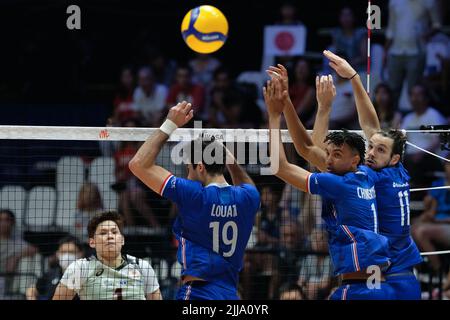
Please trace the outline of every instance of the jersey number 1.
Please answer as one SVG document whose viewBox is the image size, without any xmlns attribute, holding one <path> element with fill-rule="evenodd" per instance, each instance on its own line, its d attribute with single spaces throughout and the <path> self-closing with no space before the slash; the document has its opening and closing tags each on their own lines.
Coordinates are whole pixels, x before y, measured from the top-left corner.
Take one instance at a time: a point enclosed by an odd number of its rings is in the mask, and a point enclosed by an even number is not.
<svg viewBox="0 0 450 320">
<path fill-rule="evenodd" d="M 409 197 L 408 192 L 406 189 L 404 192 L 400 191 L 398 194 L 400 203 L 401 213 L 401 226 L 404 226 L 405 224 L 405 213 L 407 216 L 407 225 L 410 225 L 410 216 Z M 403 196 L 405 199 L 405 204 L 403 201 Z M 406 206 L 406 211 L 405 209 Z"/>
<path fill-rule="evenodd" d="M 231 257 L 234 253 L 236 246 L 238 234 L 238 229 L 237 224 L 233 221 L 229 221 L 224 224 L 222 229 L 221 236 L 224 245 L 232 245 L 229 251 L 223 253 L 223 257 Z M 219 236 L 220 222 L 210 222 L 209 227 L 213 229 L 213 251 L 219 254 Z M 228 237 L 228 230 L 230 227 L 232 232 L 231 238 Z"/>
</svg>

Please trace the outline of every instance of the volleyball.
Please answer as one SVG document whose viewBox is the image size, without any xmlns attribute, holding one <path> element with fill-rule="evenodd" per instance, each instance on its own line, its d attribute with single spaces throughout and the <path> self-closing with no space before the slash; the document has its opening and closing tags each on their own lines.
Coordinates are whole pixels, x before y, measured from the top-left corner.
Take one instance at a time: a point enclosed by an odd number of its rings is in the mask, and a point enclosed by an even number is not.
<svg viewBox="0 0 450 320">
<path fill-rule="evenodd" d="M 188 46 L 188 47 L 197 52 L 205 54 L 215 52 L 223 46 L 227 38 L 228 30 L 228 23 L 226 18 L 220 10 L 210 5 L 203 5 L 190 10 L 185 16 L 181 25 L 181 32 L 184 40 Z"/>
</svg>

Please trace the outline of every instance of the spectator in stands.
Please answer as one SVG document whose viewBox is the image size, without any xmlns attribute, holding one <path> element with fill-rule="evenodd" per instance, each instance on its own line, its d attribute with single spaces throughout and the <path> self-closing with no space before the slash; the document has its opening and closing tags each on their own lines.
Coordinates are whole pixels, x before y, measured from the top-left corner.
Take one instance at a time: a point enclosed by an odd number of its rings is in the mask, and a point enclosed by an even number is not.
<svg viewBox="0 0 450 320">
<path fill-rule="evenodd" d="M 126 226 L 135 226 L 141 223 L 143 217 L 143 224 L 152 227 L 159 227 L 160 223 L 156 217 L 153 210 L 149 205 L 147 200 L 146 187 L 133 175 L 129 169 L 128 163 L 136 153 L 139 147 L 139 142 L 133 141 L 122 141 L 118 149 L 114 154 L 116 183 L 113 187 L 119 195 L 119 211 L 123 216 Z M 122 125 L 125 127 L 140 127 L 142 123 L 137 119 L 130 119 Z"/>
<path fill-rule="evenodd" d="M 127 66 L 122 69 L 120 78 L 120 82 L 115 95 L 113 102 L 113 113 L 111 119 L 111 125 L 118 125 L 122 122 L 131 117 L 135 116 L 135 111 L 133 108 L 133 94 L 135 87 L 135 78 L 131 67 Z"/>
<path fill-rule="evenodd" d="M 307 299 L 303 291 L 302 287 L 295 283 L 291 283 L 289 282 L 281 285 L 279 291 L 279 300 L 303 300 Z"/>
<path fill-rule="evenodd" d="M 332 278 L 332 263 L 328 254 L 327 233 L 321 229 L 315 229 L 311 234 L 309 239 L 311 249 L 313 253 L 307 255 L 300 259 L 300 266 L 298 284 L 303 288 L 308 300 L 313 300 L 315 299 L 322 300 L 326 298 L 330 290 L 330 286 Z"/>
<path fill-rule="evenodd" d="M 418 82 L 423 75 L 425 63 L 425 45 L 429 38 L 441 27 L 440 16 L 438 9 L 434 0 L 418 0 L 414 1 L 404 0 L 389 0 L 389 17 L 386 35 L 386 40 L 387 65 L 389 80 L 391 86 L 394 93 L 394 101 L 397 105 L 401 93 L 404 80 L 406 79 L 409 91 Z"/>
<path fill-rule="evenodd" d="M 173 80 L 177 67 L 177 63 L 175 60 L 168 58 L 159 48 L 153 47 L 147 49 L 148 60 L 153 72 L 155 81 L 165 86 L 165 87 L 169 87 Z"/>
<path fill-rule="evenodd" d="M 275 270 L 279 273 L 278 278 L 281 283 L 288 282 L 295 283 L 298 279 L 299 261 L 300 263 L 302 245 L 300 242 L 300 236 L 301 238 L 298 222 L 292 219 L 283 223 L 280 228 L 280 241 L 278 266 Z"/>
<path fill-rule="evenodd" d="M 34 256 L 39 251 L 36 247 L 27 243 L 18 235 L 14 235 L 15 219 L 15 215 L 11 210 L 5 209 L 1 209 L 0 212 L 0 273 L 5 273 L 14 272 L 17 268 L 19 263 L 22 258 Z"/>
<path fill-rule="evenodd" d="M 262 112 L 256 102 L 257 97 L 256 88 L 253 84 L 242 84 L 236 89 L 232 88 L 225 93 L 222 112 L 224 116 L 224 123 L 222 127 L 227 128 L 254 128 L 256 129 L 261 127 L 263 120 Z"/>
<path fill-rule="evenodd" d="M 179 66 L 176 72 L 174 84 L 170 88 L 169 93 L 167 99 L 167 105 L 175 105 L 179 102 L 184 101 L 191 103 L 194 110 L 194 114 L 200 114 L 203 110 L 204 103 L 205 99 L 205 94 L 203 86 L 198 84 L 193 83 L 192 78 L 192 72 L 189 66 Z"/>
<path fill-rule="evenodd" d="M 405 116 L 400 127 L 407 130 L 419 130 L 421 125 L 443 125 L 447 123 L 446 119 L 442 116 L 440 112 L 430 106 L 430 98 L 429 93 L 425 85 L 421 84 L 415 84 L 410 91 L 410 99 L 413 111 Z M 427 171 L 436 171 L 440 169 L 440 164 L 437 158 L 410 146 L 407 146 L 406 150 L 405 165 L 411 176 L 412 184 L 418 184 L 427 183 L 426 178 Z M 439 152 L 440 141 L 438 135 L 433 134 L 411 133 L 408 136 L 408 141 L 413 144 L 434 153 Z"/>
<path fill-rule="evenodd" d="M 204 88 L 208 88 L 211 84 L 215 70 L 221 65 L 220 61 L 212 56 L 208 54 L 202 54 L 198 53 L 194 59 L 189 62 L 189 66 L 192 71 L 192 82 L 200 85 L 204 87 Z"/>
<path fill-rule="evenodd" d="M 396 106 L 394 104 L 394 99 L 392 91 L 387 83 L 379 83 L 376 87 L 374 93 L 374 99 L 373 103 L 377 113 L 380 123 L 381 128 L 385 130 L 388 129 L 399 129 L 401 124 L 402 118 L 401 114 L 397 110 Z"/>
<path fill-rule="evenodd" d="M 266 298 L 273 299 L 275 295 L 278 285 L 277 273 L 275 269 L 276 263 L 276 257 L 274 254 L 280 245 L 281 206 L 280 206 L 281 192 L 272 185 L 267 185 L 262 187 L 261 192 L 261 212 L 256 216 L 256 226 L 257 230 L 256 237 L 256 242 L 251 253 L 247 253 L 245 257 L 245 267 L 242 274 L 243 290 L 247 299 L 262 298 Z M 267 296 L 256 296 L 255 290 L 256 288 L 250 284 L 259 283 L 265 280 L 266 278 L 270 278 L 267 284 Z"/>
<path fill-rule="evenodd" d="M 299 116 L 306 125 L 310 125 L 313 120 L 314 109 L 315 103 L 315 94 L 314 81 L 311 75 L 311 69 L 310 65 L 308 61 L 304 59 L 299 59 L 296 63 L 294 68 L 293 79 L 291 83 L 290 82 L 289 92 L 292 102 Z"/>
<path fill-rule="evenodd" d="M 226 113 L 225 101 L 227 95 L 232 94 L 237 90 L 231 78 L 229 71 L 223 67 L 219 67 L 214 73 L 212 85 L 207 95 L 206 99 L 207 103 L 206 102 L 207 107 L 206 110 L 208 122 L 208 127 L 216 128 L 220 128 L 226 125 L 226 117 L 224 113 Z"/>
<path fill-rule="evenodd" d="M 279 12 L 279 20 L 274 23 L 275 26 L 302 26 L 306 28 L 303 22 L 299 18 L 297 6 L 297 2 L 291 0 L 283 1 L 280 7 Z M 286 54 L 282 56 L 275 56 L 271 54 L 267 54 L 263 56 L 262 63 L 262 71 L 265 71 L 270 65 L 274 65 L 277 63 L 283 64 L 288 70 L 292 70 L 294 66 L 295 60 L 295 56 L 291 54 Z M 269 46 L 273 46 L 273 44 L 269 44 Z"/>
<path fill-rule="evenodd" d="M 161 84 L 157 84 L 154 78 L 151 68 L 147 67 L 142 67 L 138 73 L 138 86 L 135 90 L 133 96 L 133 106 L 135 111 L 142 115 L 147 125 L 153 127 L 159 123 L 162 116 L 162 112 L 164 109 L 167 97 L 167 87 Z"/>
<path fill-rule="evenodd" d="M 450 189 L 439 189 L 437 190 L 430 190 L 424 201 L 425 210 L 420 216 L 412 228 L 412 234 L 417 244 L 422 251 L 435 251 L 441 248 L 448 249 L 450 246 Z M 432 186 L 450 186 L 450 163 L 446 162 L 445 165 L 445 178 L 439 179 L 432 184 Z M 435 271 L 439 271 L 441 266 L 441 261 L 439 256 L 435 255 L 431 255 L 426 258 L 428 258 L 432 267 Z"/>
<path fill-rule="evenodd" d="M 365 29 L 361 27 L 355 27 L 355 22 L 353 10 L 349 7 L 345 7 L 341 9 L 339 16 L 339 27 L 333 29 L 331 33 L 332 41 L 332 47 L 336 52 L 340 52 L 346 56 L 346 60 L 357 70 L 361 70 L 365 66 L 366 60 L 366 56 L 361 54 L 361 42 L 365 39 L 366 33 Z M 328 67 L 328 62 L 326 61 L 325 70 L 331 71 Z"/>
<path fill-rule="evenodd" d="M 97 185 L 92 183 L 84 183 L 81 187 L 78 194 L 77 203 L 77 210 L 75 222 L 75 234 L 80 241 L 87 241 L 87 226 L 89 222 L 92 217 L 103 209 L 103 202 Z"/>
<path fill-rule="evenodd" d="M 63 238 L 59 241 L 58 248 L 50 264 L 50 268 L 42 277 L 37 280 L 36 284 L 26 289 L 26 296 L 27 300 L 51 300 L 54 294 L 56 288 L 64 272 L 69 265 L 84 256 L 83 251 L 83 247 L 76 237 L 68 236 Z"/>
</svg>

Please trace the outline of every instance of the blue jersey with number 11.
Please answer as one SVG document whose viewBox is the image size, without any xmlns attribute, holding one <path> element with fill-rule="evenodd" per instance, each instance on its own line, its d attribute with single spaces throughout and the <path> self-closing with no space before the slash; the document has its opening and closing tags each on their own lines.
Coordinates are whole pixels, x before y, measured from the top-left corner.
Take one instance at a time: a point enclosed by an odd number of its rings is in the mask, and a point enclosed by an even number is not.
<svg viewBox="0 0 450 320">
<path fill-rule="evenodd" d="M 411 267 L 422 262 L 422 259 L 419 251 L 410 234 L 410 219 L 409 196 L 409 176 L 406 170 L 400 162 L 395 166 L 385 168 L 377 172 L 379 178 L 375 185 L 379 222 L 379 229 L 380 233 L 387 237 L 390 243 L 390 256 L 392 265 L 387 273 L 395 273 Z"/>
</svg>

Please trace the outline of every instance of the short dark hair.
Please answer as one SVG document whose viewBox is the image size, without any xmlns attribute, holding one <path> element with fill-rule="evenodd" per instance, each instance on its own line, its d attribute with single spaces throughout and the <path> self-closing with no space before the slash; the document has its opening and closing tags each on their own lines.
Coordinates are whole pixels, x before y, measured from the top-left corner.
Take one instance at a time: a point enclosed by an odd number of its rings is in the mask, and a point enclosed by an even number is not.
<svg viewBox="0 0 450 320">
<path fill-rule="evenodd" d="M 14 224 L 15 222 L 15 214 L 9 209 L 0 209 L 0 214 L 3 213 L 7 214 L 9 217 L 13 222 Z"/>
<path fill-rule="evenodd" d="M 391 156 L 395 155 L 396 154 L 400 155 L 400 161 L 404 160 L 403 159 L 405 148 L 406 142 L 407 140 L 405 135 L 401 130 L 391 129 L 387 131 L 382 131 L 376 132 L 379 134 L 383 136 L 383 137 L 387 137 L 393 140 L 393 146 Z"/>
<path fill-rule="evenodd" d="M 64 244 L 69 243 L 73 243 L 77 248 L 80 252 L 83 252 L 83 248 L 84 249 L 82 244 L 75 236 L 69 235 L 67 236 L 65 236 L 58 241 L 58 249 Z"/>
<path fill-rule="evenodd" d="M 190 142 L 186 151 L 188 152 L 189 159 L 189 163 L 193 165 L 194 169 L 197 167 L 198 161 L 201 161 L 205 168 L 208 174 L 213 175 L 219 175 L 224 174 L 225 169 L 226 165 L 226 150 L 224 145 L 215 139 L 214 135 L 207 135 L 203 134 L 200 137 Z M 204 157 L 204 152 L 206 148 L 211 148 L 210 154 L 212 158 L 212 163 L 206 163 Z M 221 155 L 219 152 L 216 156 L 216 150 L 221 150 Z"/>
<path fill-rule="evenodd" d="M 105 211 L 93 217 L 89 222 L 87 228 L 89 238 L 93 238 L 98 225 L 105 221 L 112 221 L 116 223 L 121 233 L 123 234 L 123 222 L 122 218 L 117 212 L 113 211 Z"/>
<path fill-rule="evenodd" d="M 360 156 L 360 160 L 358 164 L 359 165 L 363 164 L 365 157 L 365 139 L 360 135 L 354 132 L 350 132 L 346 129 L 342 129 L 342 130 L 329 133 L 325 138 L 324 142 L 329 142 L 334 144 L 338 146 L 342 146 L 343 144 L 347 144 L 350 148 Z"/>
</svg>

